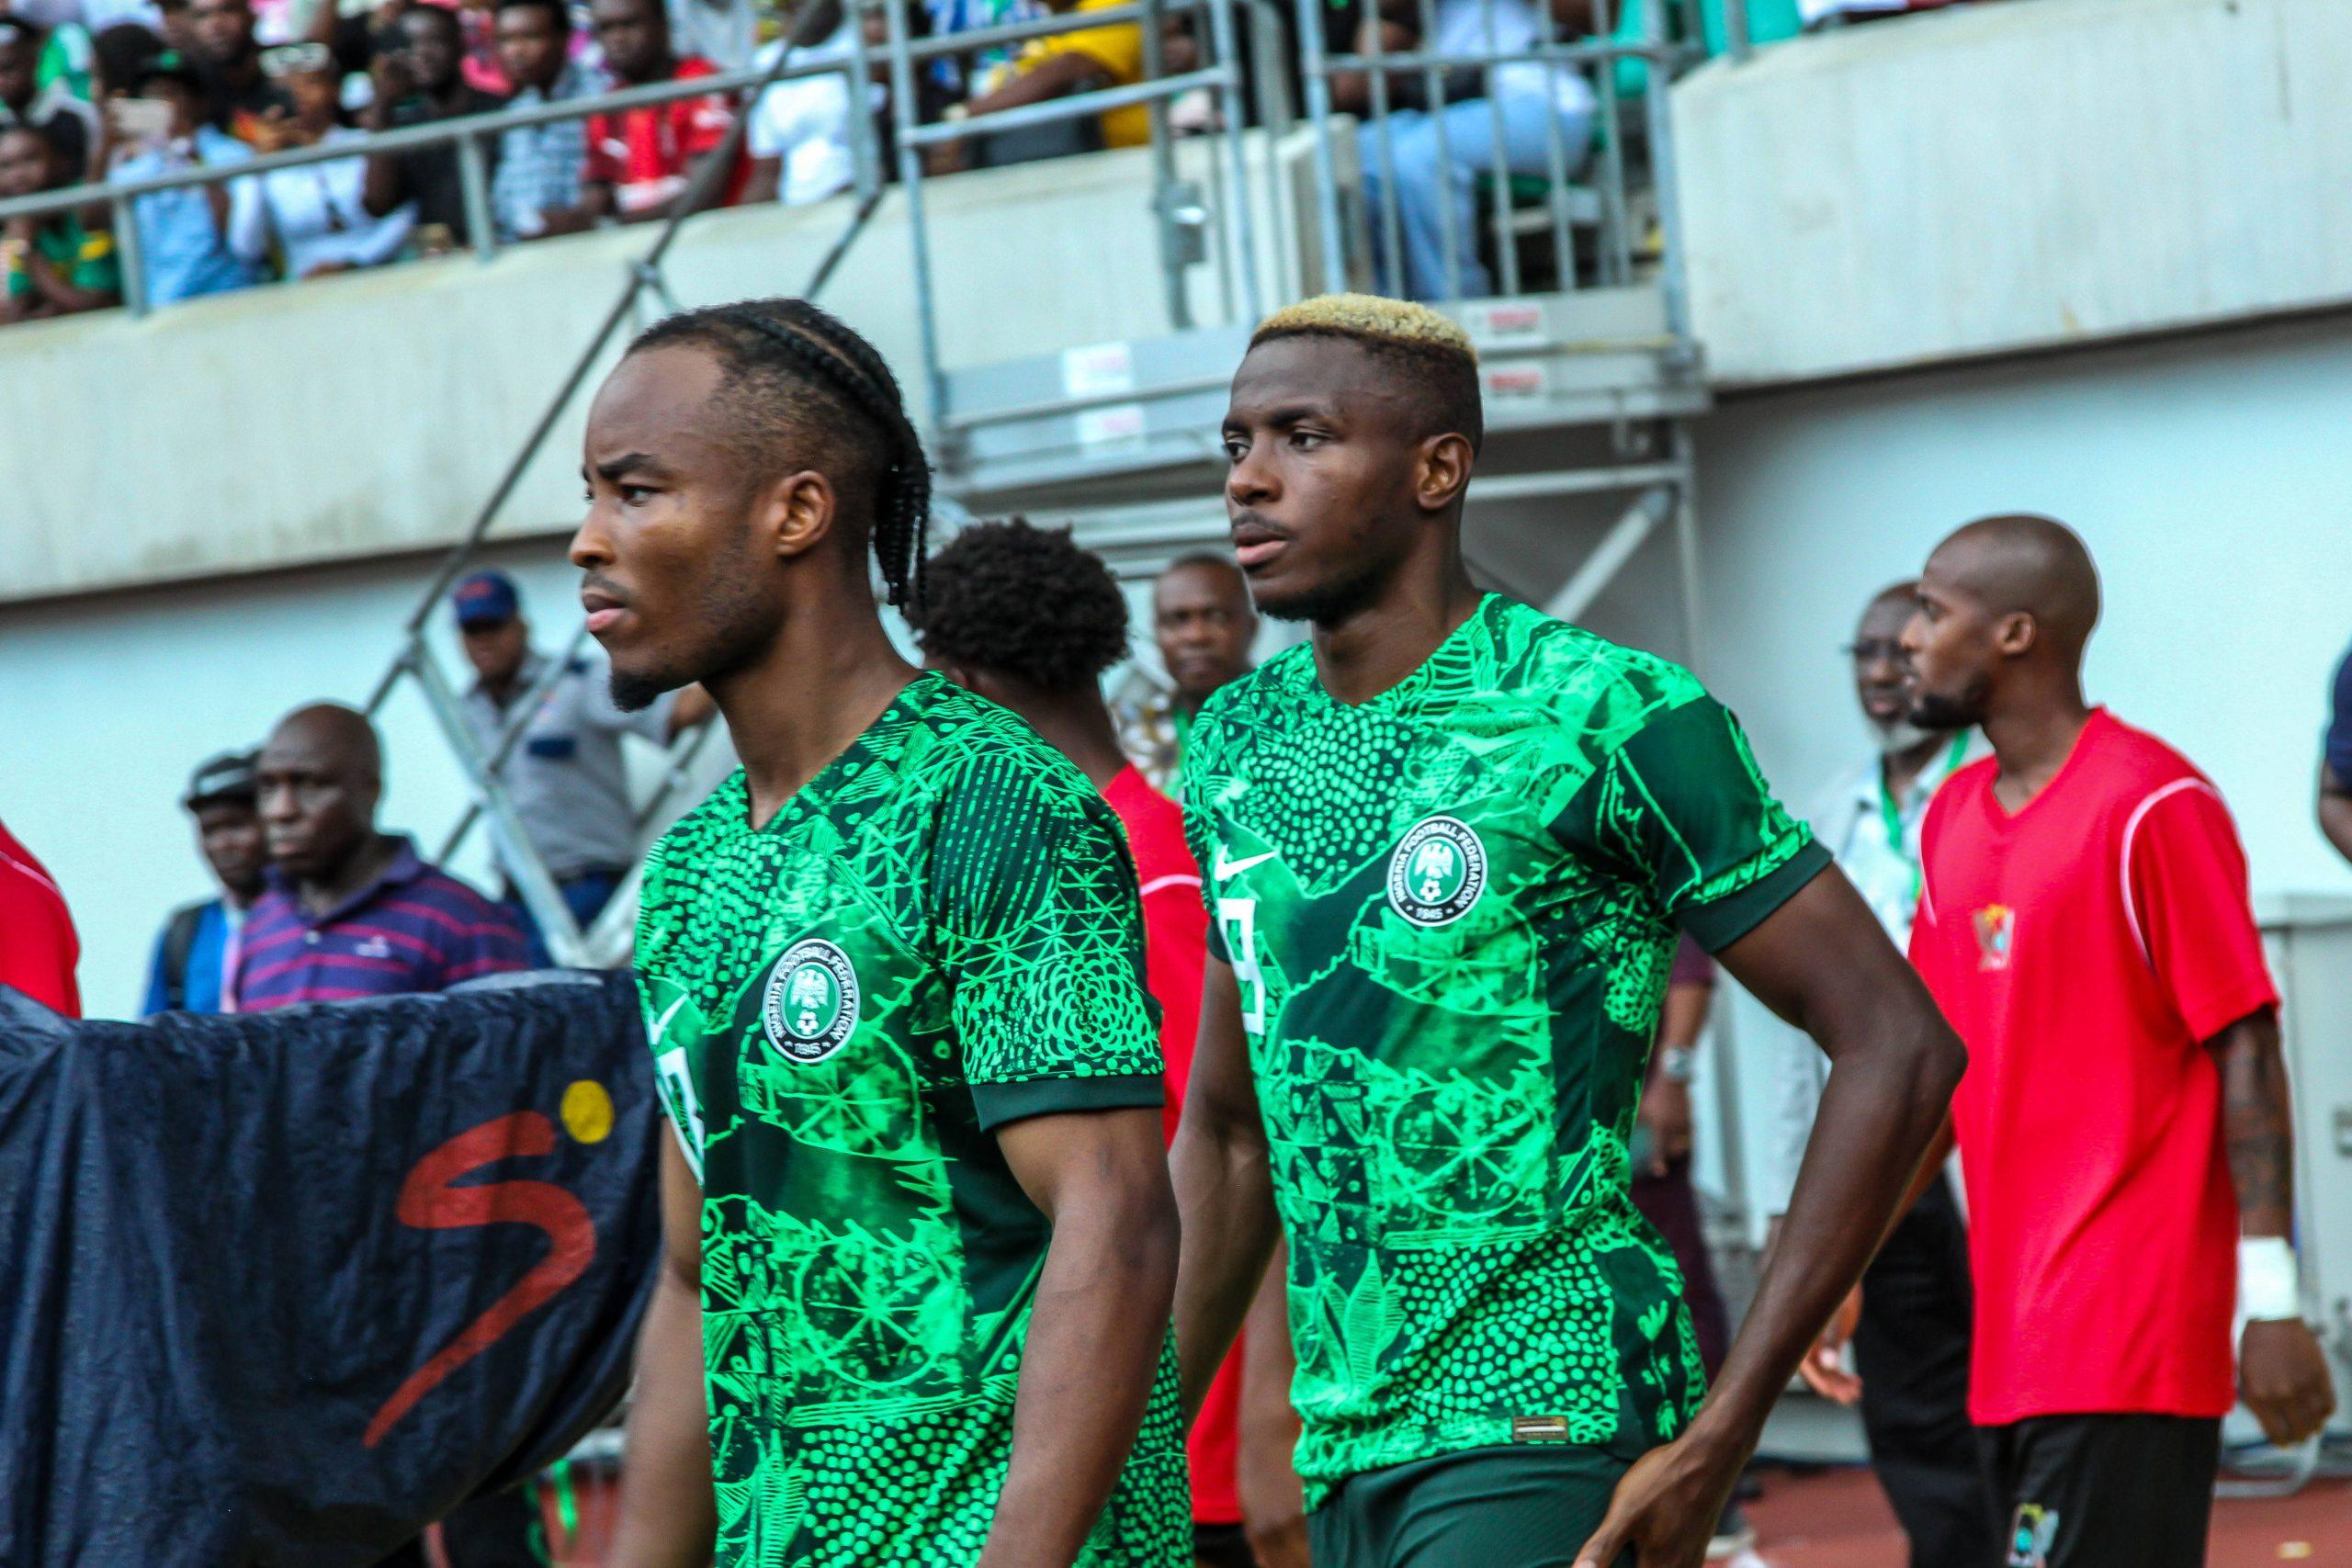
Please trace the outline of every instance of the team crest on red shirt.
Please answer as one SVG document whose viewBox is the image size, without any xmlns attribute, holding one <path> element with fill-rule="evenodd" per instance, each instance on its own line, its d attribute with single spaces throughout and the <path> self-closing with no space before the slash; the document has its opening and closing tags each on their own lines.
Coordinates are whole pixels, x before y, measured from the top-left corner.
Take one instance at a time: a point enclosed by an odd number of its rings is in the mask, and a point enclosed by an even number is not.
<svg viewBox="0 0 2352 1568">
<path fill-rule="evenodd" d="M 1993 903 L 1975 910 L 1973 916 L 1973 925 L 1980 953 L 1980 971 L 1999 971 L 2008 967 L 2013 948 L 2015 911 L 2011 907 Z"/>
</svg>

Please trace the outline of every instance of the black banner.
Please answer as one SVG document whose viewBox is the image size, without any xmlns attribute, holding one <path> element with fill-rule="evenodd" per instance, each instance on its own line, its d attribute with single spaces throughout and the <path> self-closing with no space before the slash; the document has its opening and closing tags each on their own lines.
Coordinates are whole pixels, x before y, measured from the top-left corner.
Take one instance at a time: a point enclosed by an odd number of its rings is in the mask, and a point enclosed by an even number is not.
<svg viewBox="0 0 2352 1568">
<path fill-rule="evenodd" d="M 375 1562 L 468 1496 L 516 1483 L 566 1450 L 622 1393 L 659 1251 L 654 1140 L 662 1131 L 631 983 L 626 976 L 563 975 L 493 982 L 444 995 L 316 1006 L 242 1017 L 169 1015 L 145 1024 L 70 1021 L 0 986 L 0 1563 L 210 1568 L 234 1564 L 357 1565 Z"/>
</svg>

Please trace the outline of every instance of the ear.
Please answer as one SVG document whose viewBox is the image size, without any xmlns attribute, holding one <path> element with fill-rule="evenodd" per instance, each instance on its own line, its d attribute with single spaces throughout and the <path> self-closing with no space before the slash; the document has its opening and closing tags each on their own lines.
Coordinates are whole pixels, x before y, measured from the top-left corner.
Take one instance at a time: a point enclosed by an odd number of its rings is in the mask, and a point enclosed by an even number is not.
<svg viewBox="0 0 2352 1568">
<path fill-rule="evenodd" d="M 755 502 L 755 525 L 779 558 L 788 558 L 808 553 L 831 535 L 837 517 L 837 498 L 827 477 L 815 469 L 804 469 L 786 475 L 769 484 Z"/>
<path fill-rule="evenodd" d="M 1424 512 L 1440 513 L 1452 509 L 1459 501 L 1470 479 L 1475 457 L 1467 438 L 1456 433 L 1426 439 L 1421 447 L 1416 487 L 1416 500 Z"/>
<path fill-rule="evenodd" d="M 2029 612 L 2014 611 L 1999 618 L 1994 628 L 1995 648 L 2005 657 L 2021 657 L 2036 646 L 2039 640 L 2038 624 Z"/>
</svg>

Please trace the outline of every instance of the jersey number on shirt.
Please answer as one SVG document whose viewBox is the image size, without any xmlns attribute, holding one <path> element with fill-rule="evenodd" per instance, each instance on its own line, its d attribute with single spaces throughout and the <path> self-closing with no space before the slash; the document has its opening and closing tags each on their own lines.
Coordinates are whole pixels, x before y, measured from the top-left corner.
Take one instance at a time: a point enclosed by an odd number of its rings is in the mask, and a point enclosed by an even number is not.
<svg viewBox="0 0 2352 1568">
<path fill-rule="evenodd" d="M 1217 901 L 1217 915 L 1236 977 L 1242 989 L 1242 1021 L 1246 1032 L 1254 1039 L 1262 1040 L 1265 1028 L 1265 998 L 1263 978 L 1254 953 L 1255 898 L 1220 896 Z"/>
</svg>

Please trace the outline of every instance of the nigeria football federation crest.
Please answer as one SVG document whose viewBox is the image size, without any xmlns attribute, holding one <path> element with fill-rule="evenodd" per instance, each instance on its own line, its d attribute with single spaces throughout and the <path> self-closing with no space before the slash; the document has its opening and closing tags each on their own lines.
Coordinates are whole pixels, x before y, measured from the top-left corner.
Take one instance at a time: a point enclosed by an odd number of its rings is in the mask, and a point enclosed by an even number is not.
<svg viewBox="0 0 2352 1568">
<path fill-rule="evenodd" d="M 1392 856 L 1386 881 L 1389 903 L 1406 919 L 1421 926 L 1442 926 L 1460 918 L 1476 903 L 1487 881 L 1487 856 L 1482 841 L 1473 829 L 1454 817 L 1434 816 L 1419 822 L 1404 837 Z"/>
<path fill-rule="evenodd" d="M 859 1015 L 860 991 L 854 968 L 842 947 L 821 938 L 807 938 L 791 945 L 775 963 L 767 983 L 763 1009 L 763 1032 L 771 1046 L 787 1061 L 805 1066 L 823 1061 L 840 1050 L 854 1029 Z"/>
</svg>

